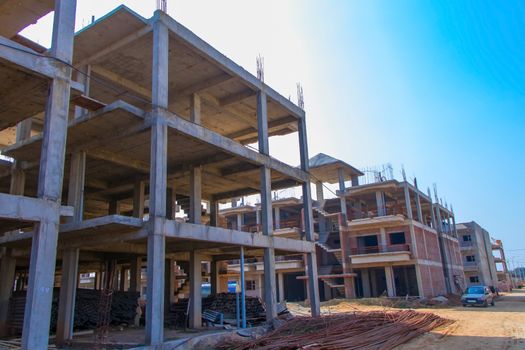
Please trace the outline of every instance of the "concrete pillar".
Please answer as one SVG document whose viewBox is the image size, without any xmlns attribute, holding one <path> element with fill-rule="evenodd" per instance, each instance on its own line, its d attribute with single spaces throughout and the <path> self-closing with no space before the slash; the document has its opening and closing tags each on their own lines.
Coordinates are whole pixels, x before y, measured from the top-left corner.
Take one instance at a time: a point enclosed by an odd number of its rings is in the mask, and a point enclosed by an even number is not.
<svg viewBox="0 0 525 350">
<path fill-rule="evenodd" d="M 219 216 L 219 211 L 218 202 L 216 201 L 210 201 L 210 226 L 214 227 L 218 227 L 219 225 L 219 219 L 218 214 Z"/>
<path fill-rule="evenodd" d="M 419 191 L 417 191 L 416 194 L 416 205 L 418 221 L 421 223 L 425 224 L 422 212 L 420 197 Z"/>
<path fill-rule="evenodd" d="M 356 175 L 352 175 L 351 178 L 351 185 L 354 186 L 359 186 L 359 177 Z"/>
<path fill-rule="evenodd" d="M 166 313 L 170 311 L 171 304 L 175 303 L 175 292 L 176 288 L 175 284 L 176 280 L 175 275 L 175 261 L 172 259 L 165 259 L 165 291 L 164 296 L 165 300 L 164 304 Z"/>
<path fill-rule="evenodd" d="M 168 65 L 169 43 L 168 29 L 164 23 L 157 19 L 152 22 L 153 28 L 152 100 L 151 152 L 150 161 L 150 185 L 147 253 L 147 294 L 146 317 L 146 346 L 159 346 L 163 343 L 164 333 L 164 284 L 165 252 L 165 236 L 163 230 L 164 222 L 166 215 L 167 161 L 167 126 L 162 121 L 162 111 L 168 108 Z"/>
<path fill-rule="evenodd" d="M 70 94 L 71 67 L 60 63 L 56 68 L 57 77 L 51 81 L 45 112 L 41 158 L 39 172 L 37 196 L 55 204 L 55 208 L 51 210 L 41 222 L 35 225 L 31 250 L 29 281 L 25 310 L 22 337 L 22 349 L 42 349 L 48 346 L 50 319 L 55 269 L 59 219 L 59 205 L 61 199 L 65 152 L 64 153 L 67 128 Z M 51 51 L 49 55 L 63 61 L 70 63 L 72 58 L 74 29 L 76 6 L 76 0 L 55 0 L 54 20 Z"/>
<path fill-rule="evenodd" d="M 385 216 L 386 214 L 386 209 L 383 192 L 379 191 L 378 191 L 375 193 L 376 195 L 377 215 L 380 216 Z"/>
<path fill-rule="evenodd" d="M 11 255 L 11 248 L 4 248 L 5 250 L 4 254 L 0 257 L 0 274 L 2 281 L 0 284 L 0 337 L 8 335 L 8 316 L 9 302 L 13 289 L 14 285 L 16 265 L 16 261 Z"/>
<path fill-rule="evenodd" d="M 136 292 L 141 292 L 141 282 L 142 262 L 142 258 L 140 257 L 136 257 L 130 261 L 130 280 L 129 291 Z"/>
<path fill-rule="evenodd" d="M 193 167 L 190 173 L 190 201 L 189 218 L 191 223 L 197 224 L 201 224 L 201 212 L 202 214 L 201 206 L 202 196 L 201 187 L 202 175 L 202 171 L 201 167 Z"/>
<path fill-rule="evenodd" d="M 414 218 L 413 214 L 412 213 L 412 204 L 410 200 L 410 191 L 406 182 L 404 187 L 405 197 L 405 203 L 407 210 L 407 218 L 411 220 Z"/>
<path fill-rule="evenodd" d="M 190 97 L 190 121 L 193 121 L 192 122 L 200 125 L 201 123 L 201 101 L 200 96 L 196 94 L 192 94 Z"/>
<path fill-rule="evenodd" d="M 320 308 L 318 275 L 316 251 L 314 245 L 314 249 L 310 252 L 305 254 L 306 256 L 306 271 L 308 278 L 307 282 L 311 313 L 313 317 L 320 315 Z M 304 220 L 304 225 L 306 240 L 313 242 L 315 241 L 314 232 L 313 213 L 311 195 L 311 185 L 309 181 L 302 183 L 303 204 Z M 301 170 L 309 174 L 309 162 L 306 125 L 305 116 L 298 121 L 299 146 L 300 151 Z"/>
<path fill-rule="evenodd" d="M 56 344 L 63 345 L 73 339 L 73 329 L 74 319 L 75 301 L 78 277 L 78 269 L 79 249 L 65 249 L 62 254 L 62 274 L 60 290 L 56 335 Z"/>
<path fill-rule="evenodd" d="M 279 302 L 284 302 L 285 298 L 284 283 L 284 275 L 281 271 L 281 273 L 278 273 L 278 279 L 279 297 Z"/>
<path fill-rule="evenodd" d="M 276 296 L 275 261 L 275 253 L 273 248 L 264 248 L 264 300 L 266 307 L 266 319 L 270 321 L 277 317 Z M 261 196 L 261 218 L 262 234 L 269 236 L 273 235 L 272 201 L 271 194 L 271 169 L 264 166 L 260 170 Z M 267 105 L 267 95 L 261 90 L 257 95 L 258 140 L 259 152 L 269 156 L 268 124 Z"/>
<path fill-rule="evenodd" d="M 361 270 L 361 277 L 362 283 L 363 297 L 367 298 L 371 297 L 370 282 L 369 270 L 366 268 L 362 269 Z"/>
<path fill-rule="evenodd" d="M 190 254 L 190 296 L 189 319 L 190 328 L 202 328 L 202 295 L 201 291 L 202 285 L 201 258 L 198 252 L 192 251 Z"/>
<path fill-rule="evenodd" d="M 143 181 L 139 181 L 134 184 L 133 191 L 133 216 L 142 219 L 144 216 L 145 191 L 145 182 Z"/>
<path fill-rule="evenodd" d="M 280 208 L 278 207 L 276 207 L 272 209 L 274 209 L 275 225 L 275 229 L 280 229 Z"/>
<path fill-rule="evenodd" d="M 243 230 L 242 229 L 243 224 L 242 215 L 244 214 L 238 213 L 236 215 L 236 229 L 239 231 Z"/>
<path fill-rule="evenodd" d="M 387 289 L 387 293 L 389 297 L 395 297 L 396 295 L 395 285 L 394 278 L 394 273 L 392 267 L 393 266 L 385 266 L 385 273 Z"/>
<path fill-rule="evenodd" d="M 217 261 L 216 260 L 212 260 L 210 264 L 210 276 L 211 294 L 217 294 L 219 289 L 219 268 L 218 270 L 219 265 Z"/>
<path fill-rule="evenodd" d="M 256 208 L 256 219 L 257 231 L 260 231 L 261 219 L 261 213 L 259 208 L 257 206 Z"/>
<path fill-rule="evenodd" d="M 327 235 L 326 220 L 324 216 L 319 213 L 318 215 L 319 235 L 319 240 L 324 243 L 325 240 Z M 321 208 L 321 210 L 324 206 L 325 201 L 324 200 L 323 183 L 320 181 L 315 182 L 317 202 L 318 201 Z"/>
<path fill-rule="evenodd" d="M 382 252 L 386 252 L 388 243 L 387 239 L 386 232 L 385 228 L 381 227 L 380 230 L 380 239 L 379 246 L 380 244 L 379 250 Z"/>
<path fill-rule="evenodd" d="M 344 169 L 342 168 L 338 168 L 339 189 L 340 193 L 340 206 L 341 212 L 343 216 L 343 221 L 345 222 L 348 220 L 347 213 L 346 199 L 345 192 L 346 188 L 345 184 L 345 180 Z"/>
<path fill-rule="evenodd" d="M 120 214 L 120 209 L 119 202 L 116 200 L 110 200 L 108 204 L 108 214 L 111 215 L 116 215 Z"/>
<path fill-rule="evenodd" d="M 118 290 L 120 291 L 124 291 L 126 290 L 125 286 L 126 286 L 127 273 L 127 269 L 123 266 L 122 265 L 119 271 L 119 286 Z"/>
<path fill-rule="evenodd" d="M 372 297 L 376 297 L 379 296 L 378 286 L 377 285 L 377 281 L 376 270 L 372 269 L 369 269 L 369 276 L 371 284 L 371 295 Z"/>
</svg>

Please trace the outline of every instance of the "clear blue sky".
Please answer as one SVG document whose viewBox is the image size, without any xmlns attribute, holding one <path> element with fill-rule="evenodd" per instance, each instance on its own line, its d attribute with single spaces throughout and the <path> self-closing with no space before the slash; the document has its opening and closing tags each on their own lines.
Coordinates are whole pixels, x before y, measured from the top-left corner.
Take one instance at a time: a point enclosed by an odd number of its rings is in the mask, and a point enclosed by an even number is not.
<svg viewBox="0 0 525 350">
<path fill-rule="evenodd" d="M 295 99 L 295 83 L 300 81 L 304 87 L 311 155 L 322 152 L 338 157 L 358 167 L 392 162 L 398 177 L 402 163 L 410 177 L 416 176 L 423 189 L 437 182 L 440 195 L 454 206 L 458 222 L 476 220 L 494 236 L 503 240 L 508 255 L 525 264 L 525 245 L 522 219 L 525 209 L 525 115 L 525 3 L 516 1 L 375 1 L 367 0 L 355 1 L 271 0 L 263 2 L 240 0 L 219 1 L 211 0 L 168 0 L 168 13 L 251 72 L 255 72 L 255 56 L 260 53 L 265 57 L 265 81 L 284 95 Z M 147 18 L 151 16 L 155 6 L 155 0 L 100 1 L 78 0 L 77 28 L 87 23 L 93 14 L 98 18 L 122 2 Z M 272 153 L 286 161 L 298 163 L 297 152 L 289 147 L 291 139 L 284 138 L 271 142 Z M 39 27 L 27 30 L 27 35 L 45 44 L 45 18 Z"/>
</svg>

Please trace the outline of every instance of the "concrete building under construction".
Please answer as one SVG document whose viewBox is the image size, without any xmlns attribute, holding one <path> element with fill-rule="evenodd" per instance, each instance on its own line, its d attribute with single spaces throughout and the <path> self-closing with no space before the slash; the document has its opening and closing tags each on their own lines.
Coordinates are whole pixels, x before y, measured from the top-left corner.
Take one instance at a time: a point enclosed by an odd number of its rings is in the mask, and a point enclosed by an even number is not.
<svg viewBox="0 0 525 350">
<path fill-rule="evenodd" d="M 48 342 L 54 287 L 60 287 L 56 325 L 56 344 L 72 342 L 78 273 L 94 273 L 100 290 L 127 289 L 137 291 L 140 285 L 142 267 L 146 268 L 144 345 L 154 347 L 164 343 L 164 318 L 166 307 L 175 297 L 176 271 L 184 263 L 189 285 L 189 324 L 196 329 L 202 325 L 201 285 L 203 261 L 210 265 L 211 292 L 216 293 L 217 263 L 244 255 L 248 258 L 264 257 L 264 303 L 267 321 L 277 316 L 275 260 L 284 255 L 302 254 L 306 265 L 307 287 L 312 314 L 319 315 L 318 281 L 312 214 L 305 111 L 229 59 L 161 10 L 145 19 L 123 5 L 74 34 L 76 2 L 72 0 L 9 0 L 0 3 L 0 139 L 3 145 L 0 175 L 0 277 L 0 329 L 5 335 L 11 323 L 9 303 L 14 287 L 24 292 L 25 313 L 21 321 L 22 347 L 26 349 L 44 349 Z M 300 185 L 303 193 L 297 204 L 303 212 L 303 236 L 274 236 L 271 190 Z M 218 204 L 237 196 L 260 194 L 260 229 L 256 233 L 218 227 Z M 298 133 L 299 168 L 280 162 L 271 156 L 268 139 L 272 136 Z M 54 21 L 51 50 L 44 48 L 18 35 L 22 29 L 54 9 Z M 180 212 L 187 213 L 188 221 L 179 217 Z M 247 145 L 257 143 L 257 150 Z"/>
<path fill-rule="evenodd" d="M 310 159 L 310 173 L 316 186 L 317 200 L 313 202 L 314 234 L 317 246 L 318 280 L 321 301 L 337 297 L 348 297 L 409 296 L 430 297 L 452 293 L 460 294 L 465 286 L 463 268 L 457 235 L 454 214 L 451 209 L 441 204 L 437 197 L 419 190 L 415 181 L 414 186 L 405 180 L 397 182 L 391 173 L 378 171 L 370 177 L 345 162 L 323 154 L 319 154 Z M 305 267 L 301 255 L 289 255 L 275 264 L 278 277 L 278 294 L 280 299 L 295 301 L 307 297 L 305 283 L 309 278 L 304 275 Z M 274 233 L 299 237 L 303 228 L 301 207 L 299 198 L 283 198 L 273 202 Z M 259 205 L 243 205 L 221 210 L 225 225 L 253 232 L 259 232 Z M 261 283 L 262 261 L 255 260 L 246 264 L 247 284 L 255 295 L 262 295 Z M 238 280 L 239 266 L 236 261 L 228 266 L 228 273 L 221 275 L 223 279 Z M 324 199 L 324 190 L 328 184 L 338 184 L 337 198 Z"/>
</svg>

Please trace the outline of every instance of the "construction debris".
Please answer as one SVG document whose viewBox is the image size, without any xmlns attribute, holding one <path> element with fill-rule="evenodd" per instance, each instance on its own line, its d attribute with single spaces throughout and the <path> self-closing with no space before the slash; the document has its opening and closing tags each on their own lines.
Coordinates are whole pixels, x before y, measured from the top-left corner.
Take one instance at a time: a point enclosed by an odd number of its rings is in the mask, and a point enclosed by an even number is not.
<svg viewBox="0 0 525 350">
<path fill-rule="evenodd" d="M 218 349 L 247 350 L 251 349 L 270 350 L 277 349 L 348 350 L 358 349 L 363 350 L 385 350 L 392 349 L 422 334 L 438 327 L 448 325 L 454 322 L 429 313 L 421 313 L 409 310 L 389 312 L 376 311 L 372 312 L 360 312 L 339 314 L 317 317 L 296 317 L 274 330 L 259 338 L 246 340 L 240 339 L 234 342 L 230 340 L 218 345 Z"/>
<path fill-rule="evenodd" d="M 100 296 L 101 290 L 77 289 L 76 293 L 74 329 L 94 329 L 97 325 Z M 133 324 L 139 296 L 139 292 L 127 292 L 115 291 L 113 295 L 109 320 L 111 324 Z M 14 292 L 10 300 L 9 323 L 10 328 L 15 334 L 19 334 L 22 330 L 26 297 L 26 291 L 21 292 Z M 56 329 L 58 309 L 59 289 L 55 288 L 53 296 L 51 315 L 51 330 Z"/>
</svg>

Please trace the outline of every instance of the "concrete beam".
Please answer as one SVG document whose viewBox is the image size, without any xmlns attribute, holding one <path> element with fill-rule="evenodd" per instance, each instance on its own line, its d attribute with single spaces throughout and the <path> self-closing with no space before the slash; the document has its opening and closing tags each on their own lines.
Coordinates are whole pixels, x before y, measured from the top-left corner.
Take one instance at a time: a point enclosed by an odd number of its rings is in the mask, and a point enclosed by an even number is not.
<svg viewBox="0 0 525 350">
<path fill-rule="evenodd" d="M 271 248 L 281 251 L 303 253 L 312 252 L 315 248 L 315 244 L 307 241 L 259 234 L 226 229 L 218 227 L 213 227 L 188 223 L 177 222 L 172 220 L 167 220 L 164 224 L 164 230 L 166 237 L 222 244 L 233 245 L 242 245 L 246 247 Z M 138 233 L 137 239 L 142 236 Z"/>
<path fill-rule="evenodd" d="M 297 180 L 301 182 L 309 181 L 309 175 L 303 171 L 288 165 L 273 158 L 265 154 L 261 154 L 262 152 L 260 148 L 260 154 L 220 134 L 193 123 L 173 113 L 165 111 L 165 123 L 170 127 L 182 133 L 200 141 L 214 146 L 230 154 L 243 158 L 248 161 L 258 165 L 265 166 Z"/>
</svg>

